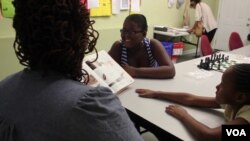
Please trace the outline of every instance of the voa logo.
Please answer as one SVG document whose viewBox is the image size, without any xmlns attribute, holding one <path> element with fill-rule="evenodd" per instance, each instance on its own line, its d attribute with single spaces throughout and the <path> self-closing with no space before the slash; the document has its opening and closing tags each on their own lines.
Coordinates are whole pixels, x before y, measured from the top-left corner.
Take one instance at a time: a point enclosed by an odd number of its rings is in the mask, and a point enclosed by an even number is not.
<svg viewBox="0 0 250 141">
<path fill-rule="evenodd" d="M 234 140 L 245 141 L 249 141 L 250 129 L 250 124 L 245 124 L 247 125 L 222 125 L 222 136 L 221 140 L 223 141 Z"/>
<path fill-rule="evenodd" d="M 226 129 L 226 132 L 228 136 L 246 136 L 246 133 L 244 129 Z"/>
</svg>

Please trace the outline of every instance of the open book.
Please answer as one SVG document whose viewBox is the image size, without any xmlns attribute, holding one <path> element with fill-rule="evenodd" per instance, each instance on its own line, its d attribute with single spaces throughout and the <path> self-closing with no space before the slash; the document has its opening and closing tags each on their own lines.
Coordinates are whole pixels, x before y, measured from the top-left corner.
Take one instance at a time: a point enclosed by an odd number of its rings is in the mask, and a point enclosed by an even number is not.
<svg viewBox="0 0 250 141">
<path fill-rule="evenodd" d="M 89 85 L 94 87 L 99 86 L 109 87 L 113 92 L 117 94 L 123 90 L 129 85 L 134 82 L 134 79 L 118 64 L 113 59 L 106 51 L 103 50 L 98 52 L 98 57 L 97 61 L 93 62 L 93 61 L 96 57 L 96 54 L 92 54 L 85 57 L 83 61 L 82 67 L 88 72 L 90 77 L 89 84 Z"/>
</svg>

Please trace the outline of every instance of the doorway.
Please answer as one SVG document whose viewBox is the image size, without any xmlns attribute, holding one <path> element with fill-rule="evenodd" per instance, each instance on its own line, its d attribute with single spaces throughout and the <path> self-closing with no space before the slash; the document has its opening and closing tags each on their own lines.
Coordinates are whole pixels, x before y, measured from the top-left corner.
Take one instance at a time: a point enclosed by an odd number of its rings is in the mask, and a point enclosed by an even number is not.
<svg viewBox="0 0 250 141">
<path fill-rule="evenodd" d="M 218 29 L 215 37 L 214 48 L 217 49 L 222 50 L 229 51 L 228 43 L 231 32 L 237 32 L 239 33 L 244 44 L 246 44 L 247 40 L 247 36 L 250 32 L 250 14 L 249 16 L 250 10 L 250 0 L 220 0 L 219 4 L 218 21 Z"/>
</svg>

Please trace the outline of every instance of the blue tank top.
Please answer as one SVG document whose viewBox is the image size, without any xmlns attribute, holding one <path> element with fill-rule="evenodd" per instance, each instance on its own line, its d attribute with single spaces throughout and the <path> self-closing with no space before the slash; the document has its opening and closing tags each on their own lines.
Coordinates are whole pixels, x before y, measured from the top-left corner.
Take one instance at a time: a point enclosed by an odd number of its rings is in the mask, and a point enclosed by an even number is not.
<svg viewBox="0 0 250 141">
<path fill-rule="evenodd" d="M 144 47 L 145 47 L 149 58 L 150 66 L 151 67 L 156 67 L 157 65 L 157 63 L 153 56 L 150 45 L 150 39 L 146 38 L 143 39 Z M 121 46 L 122 50 L 121 55 L 121 64 L 128 64 L 128 56 L 127 49 L 124 44 L 125 43 L 121 42 Z"/>
</svg>

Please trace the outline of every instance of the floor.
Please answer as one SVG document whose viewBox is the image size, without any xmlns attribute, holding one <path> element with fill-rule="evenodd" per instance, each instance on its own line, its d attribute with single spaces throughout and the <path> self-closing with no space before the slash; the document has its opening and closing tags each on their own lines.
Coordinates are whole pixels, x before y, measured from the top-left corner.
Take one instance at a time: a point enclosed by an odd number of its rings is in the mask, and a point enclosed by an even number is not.
<svg viewBox="0 0 250 141">
<path fill-rule="evenodd" d="M 195 54 L 186 54 L 188 55 L 183 55 L 178 57 L 176 61 L 176 63 L 182 62 L 185 61 L 192 59 L 196 58 L 195 57 Z M 145 132 L 147 133 L 143 133 L 142 136 L 145 141 L 158 141 L 156 137 L 150 132 Z"/>
<path fill-rule="evenodd" d="M 145 141 L 158 141 L 158 139 L 150 132 L 145 132 L 147 133 L 143 133 L 142 136 L 144 140 Z"/>
</svg>

